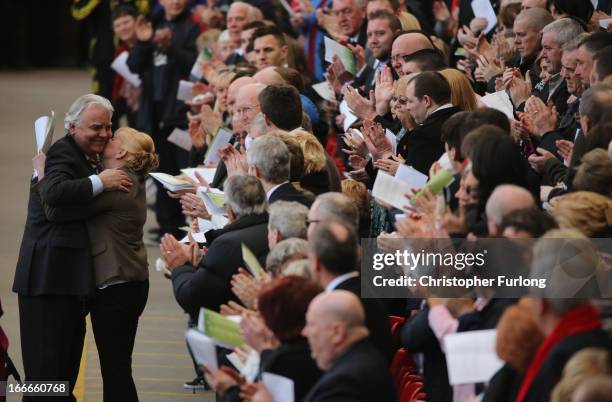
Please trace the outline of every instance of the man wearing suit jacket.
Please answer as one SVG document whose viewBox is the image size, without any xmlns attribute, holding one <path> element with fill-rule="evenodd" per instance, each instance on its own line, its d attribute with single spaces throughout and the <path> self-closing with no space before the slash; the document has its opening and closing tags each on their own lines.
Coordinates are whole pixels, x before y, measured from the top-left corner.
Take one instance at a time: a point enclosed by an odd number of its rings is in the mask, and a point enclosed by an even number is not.
<svg viewBox="0 0 612 402">
<path fill-rule="evenodd" d="M 444 152 L 444 145 L 440 138 L 441 127 L 448 118 L 459 111 L 459 108 L 450 104 L 451 94 L 450 85 L 442 75 L 436 72 L 424 72 L 409 80 L 406 90 L 407 109 L 417 124 L 415 128 L 401 139 L 398 145 L 398 151 L 404 158 L 407 164 L 427 175 L 431 166 Z"/>
<path fill-rule="evenodd" d="M 318 366 L 326 372 L 311 389 L 304 399 L 305 402 L 346 401 L 372 401 L 387 402 L 396 401 L 396 391 L 388 369 L 387 362 L 380 352 L 369 340 L 369 332 L 365 324 L 365 313 L 358 298 L 350 291 L 336 290 L 329 293 L 320 294 L 311 302 L 306 315 L 306 324 L 302 332 L 308 339 L 312 355 Z"/>
<path fill-rule="evenodd" d="M 308 238 L 311 249 L 309 257 L 314 276 L 327 293 L 336 290 L 346 290 L 360 297 L 361 288 L 359 274 L 356 270 L 358 263 L 358 243 L 356 233 L 353 225 L 338 221 L 331 217 L 315 219 L 313 214 L 309 213 L 310 226 L 308 232 Z M 380 301 L 376 299 L 361 299 L 361 303 L 365 312 L 365 324 L 369 331 L 371 341 L 389 365 L 394 352 L 390 331 L 390 324 L 387 311 Z M 318 199 L 310 210 L 320 208 Z"/>
<path fill-rule="evenodd" d="M 208 249 L 196 267 L 188 259 L 191 252 L 189 246 L 180 244 L 173 236 L 167 235 L 162 239 L 161 250 L 169 268 L 172 272 L 172 280 L 176 301 L 196 321 L 201 306 L 218 312 L 221 305 L 231 300 L 238 301 L 231 290 L 231 277 L 238 272 L 238 268 L 244 265 L 241 247 L 244 242 L 260 261 L 264 260 L 268 252 L 266 203 L 265 192 L 257 178 L 246 175 L 236 175 L 228 178 L 225 184 L 225 201 L 230 223 L 222 229 L 207 232 Z"/>
<path fill-rule="evenodd" d="M 375 78 L 382 66 L 387 65 L 391 68 L 391 49 L 393 41 L 397 35 L 401 32 L 401 26 L 400 22 L 396 16 L 384 10 L 380 10 L 373 13 L 368 20 L 367 27 L 367 48 L 372 54 L 372 60 L 361 69 L 357 74 L 353 83 L 356 88 L 361 90 L 367 96 L 369 96 L 369 91 L 374 88 Z"/>
<path fill-rule="evenodd" d="M 103 191 L 113 189 L 125 191 L 132 185 L 127 174 L 111 169 L 98 174 L 96 163 L 107 142 L 112 137 L 111 122 L 113 108 L 108 100 L 97 95 L 87 94 L 77 99 L 70 108 L 64 120 L 67 135 L 54 144 L 47 153 L 43 180 L 41 172 L 32 182 L 28 207 L 28 214 L 15 275 L 13 291 L 18 292 L 22 354 L 26 381 L 69 381 L 70 395 L 65 400 L 75 400 L 71 393 L 78 373 L 85 331 L 85 298 L 91 295 L 94 288 L 94 282 L 89 240 L 85 221 L 76 221 L 64 223 L 53 223 L 47 220 L 43 205 L 56 206 L 71 204 L 86 204 Z"/>
<path fill-rule="evenodd" d="M 283 141 L 277 137 L 267 136 L 263 136 L 254 140 L 247 154 L 247 158 L 249 170 L 255 177 L 259 178 L 266 193 L 267 200 L 271 204 L 277 201 L 295 201 L 307 207 L 311 206 L 313 199 L 294 187 L 290 180 L 290 162 L 291 156 L 289 150 Z"/>
</svg>

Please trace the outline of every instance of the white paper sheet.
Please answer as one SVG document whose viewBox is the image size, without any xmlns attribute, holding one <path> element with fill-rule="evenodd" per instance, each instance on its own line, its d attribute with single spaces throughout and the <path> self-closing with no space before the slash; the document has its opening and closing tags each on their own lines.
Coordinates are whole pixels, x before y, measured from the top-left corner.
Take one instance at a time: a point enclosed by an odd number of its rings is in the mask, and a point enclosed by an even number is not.
<svg viewBox="0 0 612 402">
<path fill-rule="evenodd" d="M 245 366 L 238 356 L 235 352 L 229 353 L 231 354 L 226 355 L 227 360 L 228 360 L 241 374 L 244 369 Z"/>
<path fill-rule="evenodd" d="M 209 214 L 214 215 L 228 215 L 224 208 L 218 206 L 214 204 L 212 200 L 206 191 L 201 191 L 202 187 L 197 189 L 197 194 L 203 199 L 205 207 Z M 212 188 L 207 191 L 213 193 L 223 194 L 223 192 L 214 188 Z"/>
<path fill-rule="evenodd" d="M 612 18 L 608 18 L 606 19 L 600 19 L 599 23 L 601 28 L 606 29 L 608 28 L 608 25 L 612 23 Z"/>
<path fill-rule="evenodd" d="M 423 187 L 427 182 L 428 176 L 422 173 L 410 166 L 402 164 L 398 168 L 395 175 L 395 178 L 401 180 L 410 185 L 410 187 L 419 189 Z"/>
<path fill-rule="evenodd" d="M 345 116 L 343 126 L 344 124 L 344 131 L 346 132 L 358 119 L 358 117 L 353 114 L 346 101 L 344 100 L 343 99 L 339 106 L 339 111 Z"/>
<path fill-rule="evenodd" d="M 318 94 L 324 99 L 331 102 L 335 101 L 335 95 L 332 89 L 327 81 L 325 81 L 312 85 L 313 90 Z"/>
<path fill-rule="evenodd" d="M 216 168 L 186 168 L 181 170 L 181 172 L 193 180 L 199 182 L 195 175 L 196 172 L 206 180 L 206 182 L 210 184 L 213 180 L 216 172 Z"/>
<path fill-rule="evenodd" d="M 486 19 L 488 23 L 486 28 L 484 32 L 488 33 L 496 26 L 497 22 L 497 17 L 493 8 L 489 0 L 473 0 L 471 4 L 475 17 L 482 17 Z"/>
<path fill-rule="evenodd" d="M 127 51 L 124 51 L 115 58 L 111 64 L 111 68 L 114 70 L 131 84 L 136 87 L 139 87 L 141 84 L 141 80 L 138 74 L 132 73 L 127 64 L 127 59 L 129 55 Z"/>
<path fill-rule="evenodd" d="M 404 206 L 408 205 L 408 199 L 405 198 L 404 194 L 411 194 L 411 186 L 405 182 L 379 170 L 372 190 L 372 196 L 403 211 Z"/>
<path fill-rule="evenodd" d="M 512 104 L 508 95 L 505 91 L 499 91 L 494 93 L 485 95 L 486 96 L 481 97 L 482 102 L 488 107 L 498 110 L 504 113 L 508 118 L 513 119 L 514 115 L 513 111 L 514 111 Z"/>
<path fill-rule="evenodd" d="M 215 136 L 212 143 L 207 152 L 204 160 L 204 164 L 211 163 L 217 163 L 221 160 L 218 155 L 218 151 L 228 144 L 232 137 L 232 133 L 224 129 L 220 129 Z"/>
<path fill-rule="evenodd" d="M 291 379 L 272 373 L 264 372 L 262 375 L 262 382 L 270 393 L 274 401 L 275 402 L 294 402 L 295 398 L 294 389 L 294 383 Z"/>
<path fill-rule="evenodd" d="M 333 55 L 337 55 L 347 71 L 354 75 L 356 72 L 356 67 L 354 55 L 348 47 L 342 45 L 336 41 L 324 35 L 325 55 L 324 60 L 331 63 L 333 62 Z"/>
<path fill-rule="evenodd" d="M 385 132 L 387 140 L 390 143 L 391 147 L 391 151 L 393 155 L 397 155 L 397 140 L 396 136 L 391 130 L 387 129 L 386 128 Z"/>
<path fill-rule="evenodd" d="M 470 331 L 447 335 L 443 340 L 444 342 L 449 380 L 451 385 L 475 383 L 488 381 L 496 371 L 500 369 L 503 365 L 503 361 L 500 360 L 495 351 L 496 333 L 496 329 L 491 330 Z"/>
<path fill-rule="evenodd" d="M 37 153 L 42 151 L 43 153 L 47 153 L 52 144 L 52 140 L 54 131 L 55 121 L 55 112 L 51 110 L 51 116 L 42 116 L 36 119 L 34 123 L 35 136 L 36 148 Z"/>
<path fill-rule="evenodd" d="M 168 141 L 187 151 L 190 151 L 192 146 L 192 142 L 188 132 L 177 128 L 175 128 L 167 138 Z"/>
<path fill-rule="evenodd" d="M 194 329 L 189 329 L 186 333 L 186 339 L 197 363 L 204 365 L 211 369 L 216 370 L 218 369 L 218 365 L 215 344 L 211 338 L 200 332 Z"/>
<path fill-rule="evenodd" d="M 191 100 L 194 97 L 192 93 L 192 89 L 194 85 L 195 84 L 189 81 L 181 80 L 180 79 L 177 94 L 177 99 L 183 101 Z"/>
<path fill-rule="evenodd" d="M 203 233 L 207 232 L 207 231 L 215 229 L 215 227 L 211 220 L 204 219 L 200 218 L 197 218 L 198 226 L 200 232 Z"/>
</svg>

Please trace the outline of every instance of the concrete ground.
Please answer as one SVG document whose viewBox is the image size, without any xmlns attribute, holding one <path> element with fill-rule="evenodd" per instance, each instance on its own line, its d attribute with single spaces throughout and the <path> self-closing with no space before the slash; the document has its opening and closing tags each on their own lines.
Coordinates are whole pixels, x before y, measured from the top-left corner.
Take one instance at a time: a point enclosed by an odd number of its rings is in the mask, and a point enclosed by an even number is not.
<svg viewBox="0 0 612 402">
<path fill-rule="evenodd" d="M 0 177 L 3 183 L 0 192 L 1 219 L 0 232 L 0 294 L 4 315 L 0 321 L 11 342 L 9 352 L 22 374 L 23 370 L 21 363 L 17 298 L 11 289 L 16 262 L 26 216 L 31 160 L 34 154 L 33 122 L 38 116 L 49 114 L 52 108 L 56 113 L 55 138 L 63 136 L 63 117 L 70 104 L 80 95 L 90 91 L 88 72 L 83 70 L 37 70 L 21 72 L 0 72 Z M 214 401 L 214 393 L 200 391 L 194 394 L 184 389 L 182 383 L 194 377 L 193 367 L 185 349 L 184 338 L 186 316 L 175 302 L 169 281 L 154 270 L 154 262 L 160 251 L 155 247 L 148 247 L 151 284 L 148 303 L 140 322 L 133 357 L 133 370 L 140 401 Z M 79 401 L 95 402 L 102 401 L 102 384 L 97 353 L 90 325 L 75 394 Z M 16 401 L 21 399 L 13 395 L 8 401 Z M 153 219 L 149 216 L 148 228 Z"/>
</svg>

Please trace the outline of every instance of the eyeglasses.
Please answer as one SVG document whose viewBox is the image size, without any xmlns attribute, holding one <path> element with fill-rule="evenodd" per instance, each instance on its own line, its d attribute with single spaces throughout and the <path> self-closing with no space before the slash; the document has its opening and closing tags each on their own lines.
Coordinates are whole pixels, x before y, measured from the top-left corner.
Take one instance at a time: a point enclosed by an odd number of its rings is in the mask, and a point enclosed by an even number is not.
<svg viewBox="0 0 612 402">
<path fill-rule="evenodd" d="M 248 113 L 256 108 L 255 106 L 247 106 L 249 107 L 245 107 L 237 109 L 234 110 L 234 113 L 238 116 L 244 115 Z"/>
<path fill-rule="evenodd" d="M 320 223 L 321 221 L 322 220 L 312 219 L 312 220 L 307 218 L 306 217 L 305 222 L 308 227 L 311 224 L 316 223 Z"/>
<path fill-rule="evenodd" d="M 401 105 L 406 105 L 408 101 L 407 98 L 403 97 L 393 96 L 390 100 L 396 102 Z"/>
<path fill-rule="evenodd" d="M 351 8 L 344 8 L 346 9 L 336 10 L 332 10 L 332 15 L 334 15 L 336 17 L 344 16 L 345 17 L 349 17 L 353 14 L 354 10 Z"/>
</svg>

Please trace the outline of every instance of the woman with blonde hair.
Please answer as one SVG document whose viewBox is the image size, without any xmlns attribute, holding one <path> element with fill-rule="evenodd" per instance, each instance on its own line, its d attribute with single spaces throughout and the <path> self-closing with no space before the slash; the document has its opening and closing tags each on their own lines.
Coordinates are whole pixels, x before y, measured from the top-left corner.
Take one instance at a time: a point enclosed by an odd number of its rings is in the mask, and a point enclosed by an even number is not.
<svg viewBox="0 0 612 402">
<path fill-rule="evenodd" d="M 552 215 L 559 224 L 560 228 L 567 229 L 573 228 L 579 231 L 588 237 L 610 237 L 612 230 L 612 200 L 600 194 L 588 191 L 578 191 L 562 196 L 553 198 L 550 211 Z"/>
<path fill-rule="evenodd" d="M 574 394 L 579 385 L 589 378 L 602 374 L 608 375 L 612 374 L 610 356 L 607 350 L 600 348 L 586 348 L 574 354 L 566 364 L 563 370 L 563 376 L 551 393 L 551 402 L 571 402 Z"/>
<path fill-rule="evenodd" d="M 330 185 L 330 180 L 327 169 L 327 163 L 324 148 L 314 135 L 304 130 L 297 129 L 290 132 L 290 135 L 295 138 L 302 148 L 304 160 L 303 173 L 300 182 L 302 188 L 311 192 L 316 195 L 329 191 Z"/>
<path fill-rule="evenodd" d="M 92 325 L 100 360 L 105 401 L 138 401 L 137 394 L 131 371 L 131 359 L 139 318 L 145 308 L 149 287 L 147 253 L 143 240 L 143 228 L 147 216 L 145 181 L 147 173 L 158 166 L 158 157 L 150 135 L 125 127 L 117 130 L 101 155 L 103 166 L 108 169 L 120 169 L 128 174 L 132 182 L 129 192 L 113 191 L 100 193 L 89 205 L 72 205 L 59 208 L 44 207 L 49 220 L 61 222 L 86 219 L 93 260 L 96 290 L 89 303 Z"/>
<path fill-rule="evenodd" d="M 346 179 L 341 181 L 341 185 L 342 193 L 348 196 L 352 200 L 354 205 L 356 205 L 359 213 L 359 226 L 358 230 L 360 237 L 369 237 L 371 214 L 370 202 L 367 189 L 364 183 L 353 180 Z"/>
<path fill-rule="evenodd" d="M 477 95 L 473 90 L 469 80 L 464 73 L 456 69 L 449 68 L 439 71 L 446 79 L 448 81 L 451 88 L 451 103 L 455 106 L 460 107 L 462 111 L 474 111 L 477 107 Z"/>
</svg>

